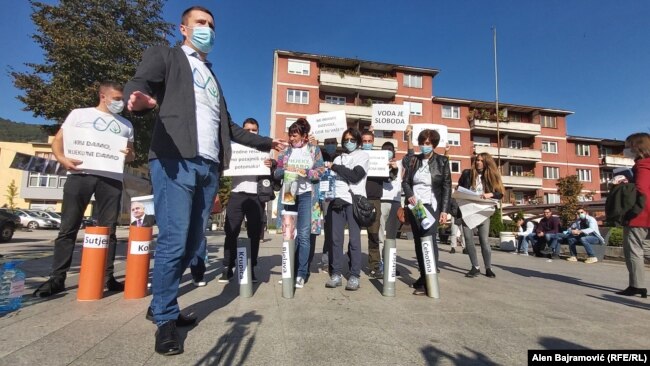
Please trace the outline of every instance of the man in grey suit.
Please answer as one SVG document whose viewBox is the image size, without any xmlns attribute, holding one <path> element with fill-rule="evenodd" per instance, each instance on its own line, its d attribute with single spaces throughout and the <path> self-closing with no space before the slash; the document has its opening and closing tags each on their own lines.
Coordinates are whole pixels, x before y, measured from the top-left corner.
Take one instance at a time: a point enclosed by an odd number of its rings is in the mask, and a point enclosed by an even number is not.
<svg viewBox="0 0 650 366">
<path fill-rule="evenodd" d="M 158 46 L 147 49 L 134 77 L 126 86 L 124 94 L 128 109 L 137 115 L 157 110 L 149 155 L 149 164 L 153 189 L 155 214 L 159 230 L 153 274 L 153 297 L 149 314 L 157 324 L 155 351 L 165 355 L 180 354 L 183 350 L 176 327 L 195 324 L 196 318 L 180 314 L 177 298 L 181 276 L 194 256 L 202 240 L 207 221 L 218 187 L 220 173 L 228 167 L 231 154 L 231 140 L 264 151 L 284 149 L 286 142 L 259 136 L 245 131 L 231 120 L 221 88 L 209 62 L 206 58 L 213 46 L 215 37 L 213 16 L 207 8 L 194 6 L 183 12 L 180 30 L 184 38 L 182 46 L 173 48 Z"/>
</svg>

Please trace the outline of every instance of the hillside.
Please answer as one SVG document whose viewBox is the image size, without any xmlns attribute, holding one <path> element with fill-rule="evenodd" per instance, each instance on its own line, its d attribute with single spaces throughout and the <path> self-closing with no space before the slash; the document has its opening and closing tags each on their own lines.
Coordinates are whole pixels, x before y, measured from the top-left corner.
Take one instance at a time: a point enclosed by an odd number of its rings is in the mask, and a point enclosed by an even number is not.
<svg viewBox="0 0 650 366">
<path fill-rule="evenodd" d="M 17 142 L 47 142 L 47 132 L 42 129 L 42 125 L 30 124 L 16 122 L 2 118 L 0 118 L 0 141 Z"/>
</svg>

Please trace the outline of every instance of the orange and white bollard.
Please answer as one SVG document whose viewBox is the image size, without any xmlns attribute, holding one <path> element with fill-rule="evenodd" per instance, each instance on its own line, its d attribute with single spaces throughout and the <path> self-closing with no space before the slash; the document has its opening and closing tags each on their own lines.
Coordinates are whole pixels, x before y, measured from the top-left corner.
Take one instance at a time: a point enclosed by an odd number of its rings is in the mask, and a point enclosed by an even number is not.
<svg viewBox="0 0 650 366">
<path fill-rule="evenodd" d="M 83 243 L 82 255 L 77 296 L 77 301 L 90 301 L 103 299 L 104 281 L 108 251 L 110 231 L 109 227 L 96 227 L 86 227 Z"/>
<path fill-rule="evenodd" d="M 130 226 L 127 256 L 126 271 L 124 299 L 138 299 L 147 296 L 147 287 L 150 262 L 150 247 L 152 239 L 153 227 L 144 227 Z"/>
</svg>

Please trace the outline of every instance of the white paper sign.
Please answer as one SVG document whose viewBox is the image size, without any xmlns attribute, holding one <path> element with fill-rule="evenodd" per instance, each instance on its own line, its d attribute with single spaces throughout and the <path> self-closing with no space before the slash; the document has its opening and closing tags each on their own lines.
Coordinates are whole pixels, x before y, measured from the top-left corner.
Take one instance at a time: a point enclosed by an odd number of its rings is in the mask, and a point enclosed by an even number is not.
<svg viewBox="0 0 650 366">
<path fill-rule="evenodd" d="M 448 131 L 447 126 L 436 124 L 412 124 L 413 128 L 412 137 L 412 142 L 414 146 L 418 146 L 418 137 L 421 131 L 428 129 L 437 130 L 440 136 L 440 140 L 437 147 L 444 147 L 448 140 Z"/>
<path fill-rule="evenodd" d="M 89 234 L 85 234 L 83 243 L 83 247 L 86 248 L 103 249 L 108 248 L 109 242 L 109 235 Z"/>
<path fill-rule="evenodd" d="M 348 128 L 347 123 L 346 116 L 344 111 L 336 111 L 332 112 L 322 113 L 307 116 L 307 119 L 311 127 L 311 131 L 319 141 L 323 141 L 329 138 L 336 138 L 339 142 L 344 131 Z"/>
<path fill-rule="evenodd" d="M 124 169 L 124 162 L 125 154 L 120 151 L 126 149 L 128 138 L 110 133 L 103 133 L 91 129 L 81 128 L 66 128 L 63 133 L 64 149 L 64 155 L 68 158 L 76 159 L 84 162 L 77 167 L 84 170 L 104 171 L 122 174 Z"/>
<path fill-rule="evenodd" d="M 229 169 L 224 171 L 224 176 L 264 175 L 270 175 L 270 169 L 264 165 L 264 161 L 269 158 L 269 153 L 260 151 L 237 143 L 232 143 L 231 148 L 232 153 L 230 161 Z"/>
<path fill-rule="evenodd" d="M 152 241 L 131 241 L 130 246 L 130 254 L 136 255 L 140 255 L 149 254 L 149 250 L 151 242 Z"/>
<path fill-rule="evenodd" d="M 369 162 L 367 176 L 372 177 L 389 177 L 389 169 L 388 162 L 389 164 L 388 153 L 390 153 L 386 150 L 377 150 L 373 151 L 365 151 L 369 156 Z"/>
<path fill-rule="evenodd" d="M 425 272 L 427 275 L 432 274 L 437 274 L 433 249 L 433 243 L 429 240 L 423 240 L 422 243 L 423 258 L 424 260 Z"/>
<path fill-rule="evenodd" d="M 371 124 L 375 130 L 400 131 L 405 131 L 406 127 L 409 123 L 409 109 L 407 106 L 394 104 L 372 104 L 372 120 Z"/>
<path fill-rule="evenodd" d="M 237 271 L 240 285 L 244 284 L 248 284 L 248 273 L 249 269 L 247 263 L 248 265 L 248 259 L 246 253 L 246 247 L 237 247 Z"/>
<path fill-rule="evenodd" d="M 388 281 L 391 282 L 395 282 L 396 280 L 396 259 L 397 261 L 396 252 L 396 248 L 390 248 L 389 250 L 390 264 Z"/>
<path fill-rule="evenodd" d="M 289 279 L 292 277 L 291 268 L 291 257 L 289 254 L 289 242 L 285 241 L 284 241 L 282 245 L 282 268 L 281 266 L 282 279 Z"/>
</svg>

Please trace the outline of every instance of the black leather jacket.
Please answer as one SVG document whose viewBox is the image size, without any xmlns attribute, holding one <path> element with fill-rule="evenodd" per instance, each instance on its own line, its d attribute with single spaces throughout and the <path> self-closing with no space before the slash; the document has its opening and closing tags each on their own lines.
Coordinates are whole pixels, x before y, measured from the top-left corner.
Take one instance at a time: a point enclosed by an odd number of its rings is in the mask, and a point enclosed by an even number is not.
<svg viewBox="0 0 650 366">
<path fill-rule="evenodd" d="M 451 192 L 451 175 L 449 161 L 447 157 L 434 153 L 428 161 L 432 184 L 432 191 L 438 204 L 436 209 L 436 213 L 444 212 L 448 213 L 450 208 Z M 402 187 L 406 200 L 414 195 L 413 188 L 413 177 L 418 168 L 422 167 L 423 159 L 423 154 L 416 155 L 408 155 L 403 158 L 404 176 L 402 182 Z"/>
</svg>

